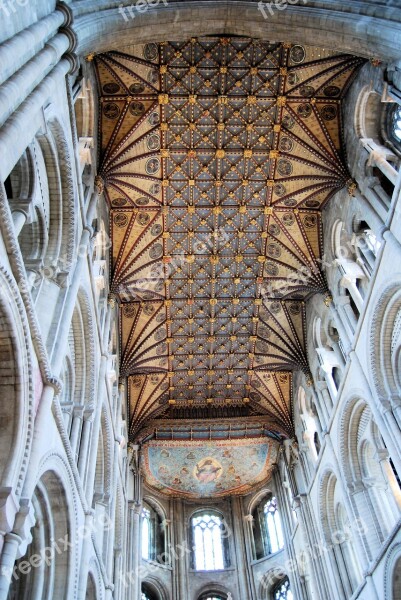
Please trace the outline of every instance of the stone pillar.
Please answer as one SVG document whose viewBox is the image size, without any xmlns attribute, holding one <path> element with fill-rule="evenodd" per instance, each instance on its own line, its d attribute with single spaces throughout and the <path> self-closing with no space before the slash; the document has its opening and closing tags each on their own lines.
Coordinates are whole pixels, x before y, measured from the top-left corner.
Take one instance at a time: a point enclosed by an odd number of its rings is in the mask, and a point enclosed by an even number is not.
<svg viewBox="0 0 401 600">
<path fill-rule="evenodd" d="M 81 540 L 82 552 L 81 550 L 80 565 L 78 587 L 78 600 L 85 600 L 86 596 L 86 592 L 88 576 L 89 566 L 90 557 L 93 545 L 92 544 L 92 536 L 87 535 Z M 85 527 L 89 530 L 93 530 L 93 522 L 94 512 L 95 511 L 91 510 L 86 513 L 85 518 Z"/>
<path fill-rule="evenodd" d="M 70 40 L 66 34 L 60 33 L 50 40 L 43 49 L 0 87 L 0 124 L 4 123 L 9 116 L 14 112 L 35 86 L 37 81 L 40 81 L 52 67 L 58 63 L 64 53 L 68 51 L 70 47 Z"/>
<path fill-rule="evenodd" d="M 128 562 L 128 577 L 124 578 L 125 574 L 123 572 L 122 577 L 127 583 L 130 582 L 130 586 L 128 596 L 131 600 L 139 600 L 140 594 L 140 577 L 139 570 L 141 558 L 140 537 L 140 516 L 142 508 L 141 504 L 134 500 L 128 503 L 128 526 L 129 534 L 128 547 L 129 551 Z"/>
<path fill-rule="evenodd" d="M 15 561 L 17 557 L 18 549 L 22 539 L 14 533 L 7 533 L 5 537 L 3 549 L 0 561 L 0 600 L 7 600 L 8 593 Z"/>
<path fill-rule="evenodd" d="M 396 185 L 398 174 L 396 170 L 390 163 L 387 159 L 385 153 L 379 150 L 374 150 L 370 152 L 370 156 L 371 162 L 373 162 L 382 172 L 389 180 L 393 185 Z"/>
<path fill-rule="evenodd" d="M 231 545 L 234 546 L 234 551 L 236 559 L 236 563 L 238 580 L 239 597 L 243 600 L 256 600 L 255 590 L 252 590 L 253 579 L 250 575 L 249 570 L 249 565 L 246 559 L 247 553 L 246 554 L 244 521 L 242 512 L 241 499 L 237 496 L 233 496 L 231 500 L 232 506 L 232 517 L 233 531 L 234 535 L 231 539 Z"/>
<path fill-rule="evenodd" d="M 44 41 L 50 39 L 57 31 L 62 26 L 67 24 L 68 18 L 65 11 L 55 10 L 55 11 L 23 30 L 13 36 L 0 45 L 0 63 L 2 67 L 0 74 L 0 85 L 5 81 L 32 57 L 43 47 Z"/>
<path fill-rule="evenodd" d="M 82 406 L 76 406 L 73 410 L 72 421 L 72 425 L 70 437 L 70 441 L 71 449 L 74 455 L 75 461 L 78 462 L 78 454 L 80 447 L 81 434 L 82 430 L 83 415 L 84 407 Z"/>
<path fill-rule="evenodd" d="M 364 220 L 366 220 L 372 229 L 372 230 L 378 238 L 382 238 L 382 232 L 385 226 L 382 220 L 376 211 L 374 207 L 364 194 L 357 188 L 355 191 L 354 196 L 358 203 L 361 210 L 361 214 Z"/>
<path fill-rule="evenodd" d="M 175 580 L 177 596 L 177 600 L 188 600 L 189 594 L 187 578 L 188 574 L 188 558 L 186 553 L 173 563 L 173 571 L 175 574 Z M 183 503 L 182 499 L 176 498 L 173 502 L 174 508 L 173 517 L 174 539 L 174 546 L 187 547 L 186 531 L 185 522 L 185 517 Z M 173 558 L 176 556 L 172 553 Z"/>
<path fill-rule="evenodd" d="M 333 302 L 331 302 L 329 307 L 333 320 L 338 331 L 342 346 L 346 355 L 348 354 L 351 348 L 350 338 L 349 337 L 337 310 Z"/>
<path fill-rule="evenodd" d="M 85 411 L 83 415 L 83 423 L 82 428 L 80 449 L 78 463 L 78 468 L 81 480 L 84 485 L 88 462 L 88 457 L 89 449 L 91 438 L 93 418 L 93 410 Z"/>
<path fill-rule="evenodd" d="M 107 354 L 101 354 L 97 391 L 98 389 L 97 402 L 93 418 L 92 432 L 90 444 L 90 448 L 88 452 L 86 470 L 87 468 L 86 495 L 90 505 L 92 502 L 96 468 L 98 445 L 101 422 L 101 418 L 103 402 L 103 397 L 106 393 L 106 385 L 105 381 L 108 358 Z"/>
<path fill-rule="evenodd" d="M 26 148 L 31 142 L 38 130 L 43 124 L 43 118 L 42 109 L 43 105 L 54 92 L 56 88 L 62 84 L 65 85 L 65 77 L 70 70 L 71 66 L 70 62 L 66 59 L 62 59 L 46 77 L 41 82 L 30 95 L 19 107 L 17 111 L 5 122 L 0 131 L 0 152 L 2 159 L 0 166 L 0 180 L 5 180 L 8 175 Z"/>
<path fill-rule="evenodd" d="M 305 542 L 305 550 L 311 559 L 310 563 L 312 572 L 311 584 L 314 589 L 314 597 L 321 599 L 327 599 L 332 597 L 331 590 L 326 577 L 325 563 L 323 563 L 321 554 L 318 553 L 321 546 L 321 539 L 319 539 L 315 526 L 315 518 L 309 504 L 308 498 L 306 494 L 301 494 L 294 499 L 294 510 L 296 511 L 297 517 Z"/>
</svg>

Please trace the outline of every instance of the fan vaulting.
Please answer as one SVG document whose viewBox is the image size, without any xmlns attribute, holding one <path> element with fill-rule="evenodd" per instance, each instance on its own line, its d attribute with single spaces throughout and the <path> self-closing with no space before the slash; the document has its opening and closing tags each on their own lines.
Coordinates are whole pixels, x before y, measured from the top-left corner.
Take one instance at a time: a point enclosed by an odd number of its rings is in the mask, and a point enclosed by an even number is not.
<svg viewBox="0 0 401 600">
<path fill-rule="evenodd" d="M 239 38 L 223 37 L 133 46 L 130 53 L 110 52 L 94 57 L 99 89 L 100 176 L 109 205 L 112 246 L 112 292 L 120 302 L 121 376 L 128 378 L 131 440 L 164 439 L 168 430 L 171 440 L 218 439 L 235 439 L 231 427 L 241 427 L 240 437 L 252 440 L 251 428 L 267 433 L 273 446 L 284 437 L 293 437 L 291 414 L 291 371 L 309 371 L 305 348 L 305 301 L 312 293 L 328 293 L 320 265 L 322 246 L 321 209 L 334 193 L 350 183 L 341 148 L 341 100 L 362 59 L 322 49 Z"/>
</svg>

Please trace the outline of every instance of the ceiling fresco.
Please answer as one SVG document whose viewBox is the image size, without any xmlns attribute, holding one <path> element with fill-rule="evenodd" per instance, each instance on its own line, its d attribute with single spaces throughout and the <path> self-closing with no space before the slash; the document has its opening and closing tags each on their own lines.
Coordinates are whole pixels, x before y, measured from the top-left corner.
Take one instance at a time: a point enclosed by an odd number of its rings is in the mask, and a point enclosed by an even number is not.
<svg viewBox="0 0 401 600">
<path fill-rule="evenodd" d="M 195 419 L 218 421 L 223 430 L 232 419 L 262 418 L 263 427 L 276 439 L 294 436 L 291 414 L 293 370 L 301 370 L 308 376 L 305 336 L 305 302 L 313 293 L 329 293 L 321 270 L 322 242 L 321 210 L 335 192 L 351 183 L 342 151 L 341 104 L 346 91 L 363 59 L 312 47 L 227 37 L 192 39 L 185 42 L 154 43 L 133 47 L 131 53 L 110 52 L 94 56 L 99 96 L 100 181 L 110 207 L 110 223 L 112 271 L 111 291 L 120 304 L 121 377 L 127 378 L 131 440 L 144 439 L 157 421 L 184 423 Z"/>
<path fill-rule="evenodd" d="M 235 445 L 228 441 L 168 442 L 151 441 L 145 447 L 142 460 L 147 482 L 154 488 L 171 495 L 179 495 L 190 498 L 203 498 L 227 495 L 248 493 L 254 486 L 262 485 L 270 478 L 272 465 L 275 463 L 279 444 L 267 439 L 237 441 Z"/>
</svg>

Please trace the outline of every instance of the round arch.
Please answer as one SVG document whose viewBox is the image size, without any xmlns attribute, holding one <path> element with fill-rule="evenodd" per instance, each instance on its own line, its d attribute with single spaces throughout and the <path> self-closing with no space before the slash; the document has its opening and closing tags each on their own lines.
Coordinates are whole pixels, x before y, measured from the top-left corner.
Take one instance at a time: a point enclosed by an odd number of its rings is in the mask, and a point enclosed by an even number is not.
<svg viewBox="0 0 401 600">
<path fill-rule="evenodd" d="M 81 2 L 74 9 L 74 30 L 78 39 L 77 51 L 81 54 L 96 53 L 113 49 L 121 51 L 132 45 L 132 39 L 138 44 L 169 39 L 181 40 L 192 36 L 225 34 L 249 36 L 277 41 L 284 41 L 324 47 L 369 57 L 373 46 L 378 57 L 385 60 L 396 59 L 400 33 L 400 24 L 391 21 L 392 13 L 390 8 L 382 7 L 380 11 L 374 2 L 367 0 L 359 2 L 357 6 L 345 1 L 327 0 L 324 9 L 318 0 L 309 0 L 306 7 L 302 0 L 296 4 L 286 6 L 286 10 L 276 10 L 273 16 L 257 7 L 261 4 L 242 1 L 230 2 L 229 15 L 226 3 L 220 4 L 205 0 L 196 3 L 189 0 L 168 3 L 164 0 L 160 0 L 156 6 L 131 18 L 123 11 L 124 7 L 132 4 L 127 0 L 113 4 L 108 0 L 100 0 L 96 5 L 96 13 L 93 1 Z M 369 29 L 360 26 L 364 15 L 369 23 Z M 374 6 L 377 16 L 371 15 Z M 178 21 L 182 28 L 177 27 Z"/>
<path fill-rule="evenodd" d="M 0 265 L 0 351 L 2 367 L 2 378 L 0 384 L 0 395 L 3 399 L 7 398 L 7 402 L 3 401 L 0 408 L 1 434 L 0 447 L 1 451 L 0 470 L 0 487 L 9 490 L 18 497 L 21 493 L 24 481 L 32 443 L 32 435 L 35 410 L 35 387 L 33 377 L 35 371 L 29 342 L 30 336 L 24 308 L 16 285 L 6 270 Z M 2 519 L 6 530 L 11 530 L 13 523 L 14 516 L 17 509 L 17 503 L 9 496 L 2 512 Z M 37 366 L 37 396 L 40 397 L 41 389 L 39 371 Z"/>
<path fill-rule="evenodd" d="M 204 600 L 209 597 L 215 595 L 221 595 L 225 600 L 231 592 L 227 588 L 219 583 L 215 582 L 211 582 L 204 585 L 196 592 L 194 596 L 194 600 Z"/>
<path fill-rule="evenodd" d="M 387 399 L 397 395 L 401 390 L 401 382 L 398 381 L 394 372 L 394 361 L 388 359 L 392 356 L 398 358 L 401 345 L 395 337 L 401 325 L 401 274 L 395 273 L 390 284 L 385 288 L 376 302 L 371 302 L 372 306 L 371 323 L 369 335 L 370 341 L 370 376 L 373 386 L 380 400 Z M 393 345 L 398 342 L 391 352 L 389 358 L 389 338 Z"/>
<path fill-rule="evenodd" d="M 77 544 L 71 543 L 71 549 L 65 547 L 65 541 L 74 542 L 77 538 L 77 502 L 71 489 L 73 484 L 71 475 L 63 457 L 52 453 L 44 458 L 39 466 L 34 488 L 30 497 L 30 508 L 31 518 L 27 524 L 19 551 L 19 558 L 14 567 L 19 576 L 11 581 L 11 597 L 24 597 L 28 590 L 33 590 L 37 597 L 56 597 L 66 600 L 77 595 L 77 589 L 79 568 Z M 36 556 L 43 556 L 42 560 L 32 568 L 24 571 L 21 567 Z M 33 523 L 32 529 L 27 529 Z"/>
<path fill-rule="evenodd" d="M 168 600 L 169 596 L 167 591 L 163 583 L 157 578 L 153 576 L 149 576 L 142 582 L 141 586 L 151 593 L 159 600 Z"/>
<path fill-rule="evenodd" d="M 384 600 L 399 600 L 400 596 L 395 594 L 396 590 L 399 595 L 401 576 L 401 543 L 396 543 L 391 549 L 386 559 L 384 571 Z"/>
</svg>

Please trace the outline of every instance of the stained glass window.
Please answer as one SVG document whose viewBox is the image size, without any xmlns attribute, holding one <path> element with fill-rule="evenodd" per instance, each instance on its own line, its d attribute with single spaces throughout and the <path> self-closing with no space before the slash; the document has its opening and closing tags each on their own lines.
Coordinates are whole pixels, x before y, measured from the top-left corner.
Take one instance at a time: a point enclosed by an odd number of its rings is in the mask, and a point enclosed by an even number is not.
<svg viewBox="0 0 401 600">
<path fill-rule="evenodd" d="M 224 558 L 224 552 L 222 536 L 222 529 L 223 523 L 221 517 L 216 514 L 210 513 L 204 513 L 196 515 L 192 519 L 193 540 L 194 552 L 194 568 L 197 570 L 204 570 L 209 571 L 225 569 Z"/>
<path fill-rule="evenodd" d="M 293 595 L 290 588 L 290 584 L 288 578 L 284 578 L 275 588 L 273 594 L 273 599 L 276 600 L 293 600 Z"/>
</svg>

